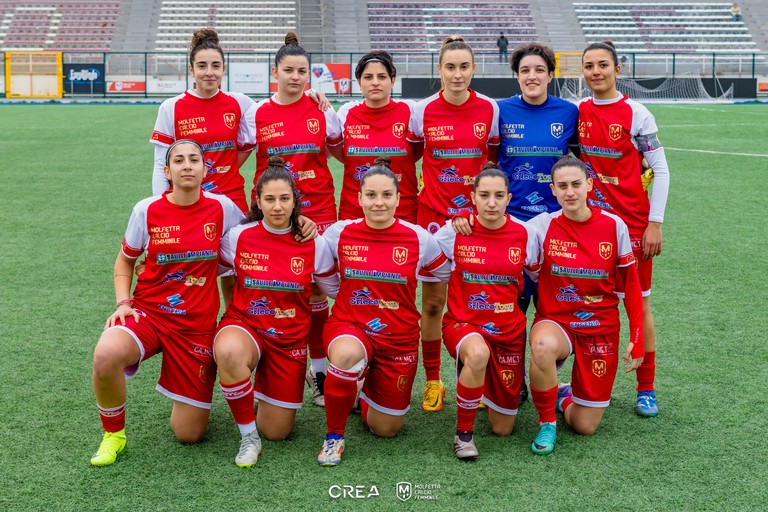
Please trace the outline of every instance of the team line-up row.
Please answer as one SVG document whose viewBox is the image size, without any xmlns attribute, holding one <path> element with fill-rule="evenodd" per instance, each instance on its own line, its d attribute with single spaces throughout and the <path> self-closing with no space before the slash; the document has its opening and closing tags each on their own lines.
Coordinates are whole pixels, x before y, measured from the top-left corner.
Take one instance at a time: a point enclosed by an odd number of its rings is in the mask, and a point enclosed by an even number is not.
<svg viewBox="0 0 768 512">
<path fill-rule="evenodd" d="M 345 424 L 357 400 L 364 421 L 377 436 L 396 436 L 409 407 L 420 342 L 426 379 L 422 408 L 439 412 L 446 392 L 439 375 L 442 343 L 457 362 L 457 425 L 453 449 L 460 460 L 477 458 L 472 426 L 481 400 L 496 435 L 512 434 L 525 373 L 525 311 L 532 300 L 537 311 L 530 337 L 530 396 L 539 414 L 540 430 L 530 449 L 539 455 L 552 452 L 556 438 L 556 408 L 577 433 L 592 434 L 609 402 L 619 356 L 618 301 L 622 296 L 629 315 L 631 338 L 624 356 L 629 371 L 637 369 L 638 415 L 655 417 L 655 332 L 650 307 L 652 259 L 661 252 L 661 230 L 670 177 L 652 114 L 615 89 L 620 66 L 612 43 L 593 43 L 583 53 L 584 75 L 594 95 L 576 106 L 546 94 L 555 71 L 553 50 L 536 43 L 519 47 L 510 62 L 523 92 L 498 103 L 468 88 L 475 68 L 472 50 L 461 38 L 447 38 L 440 51 L 441 92 L 417 103 L 389 98 L 397 73 L 390 54 L 376 50 L 362 57 L 354 71 L 365 100 L 344 105 L 338 113 L 304 93 L 309 77 L 309 58 L 292 32 L 275 56 L 276 95 L 259 103 L 220 89 L 225 60 L 216 33 L 205 29 L 194 33 L 188 58 L 195 88 L 162 104 L 151 140 L 155 145 L 154 196 L 135 205 L 115 268 L 116 311 L 109 319 L 94 354 L 94 390 L 105 433 L 92 465 L 111 465 L 125 448 L 126 381 L 145 358 L 164 353 L 158 390 L 174 400 L 170 425 L 180 442 L 199 442 L 206 432 L 216 373 L 242 437 L 235 463 L 242 467 L 254 466 L 262 449 L 259 433 L 271 440 L 289 436 L 302 401 L 305 372 L 317 405 L 325 405 L 328 430 L 318 460 L 321 465 L 338 465 L 345 446 Z M 345 163 L 338 216 L 327 153 Z M 256 152 L 255 184 L 248 209 L 240 167 Z M 570 353 L 575 355 L 572 385 L 558 385 L 557 367 Z M 216 327 L 219 299 L 215 282 L 219 264 L 226 268 L 220 281 L 227 312 Z M 132 278 L 140 255 L 146 257 L 131 295 Z M 422 284 L 422 312 L 414 303 L 417 280 Z M 422 158 L 422 183 L 417 179 L 416 162 Z M 336 298 L 330 318 L 327 296 Z"/>
</svg>

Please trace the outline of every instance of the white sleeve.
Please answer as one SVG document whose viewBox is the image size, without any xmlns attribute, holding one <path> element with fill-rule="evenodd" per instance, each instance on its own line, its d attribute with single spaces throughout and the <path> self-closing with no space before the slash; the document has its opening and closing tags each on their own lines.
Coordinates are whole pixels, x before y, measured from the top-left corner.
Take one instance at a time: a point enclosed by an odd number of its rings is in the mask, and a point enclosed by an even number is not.
<svg viewBox="0 0 768 512">
<path fill-rule="evenodd" d="M 338 260 L 338 245 L 341 232 L 345 226 L 352 222 L 348 220 L 346 221 L 339 221 L 330 226 L 321 236 L 326 244 L 334 260 Z"/>
<path fill-rule="evenodd" d="M 444 255 L 448 258 L 452 260 L 454 259 L 454 249 L 456 234 L 449 219 L 446 224 L 435 233 L 434 237 Z"/>
<path fill-rule="evenodd" d="M 338 116 L 333 108 L 329 108 L 324 112 L 326 119 L 326 144 L 333 146 L 340 145 L 343 141 L 342 133 L 343 131 L 343 127 Z"/>
<path fill-rule="evenodd" d="M 221 238 L 220 251 L 220 260 L 224 262 L 230 268 L 234 268 L 234 259 L 237 242 L 239 235 L 243 231 L 238 227 L 232 229 Z"/>
<path fill-rule="evenodd" d="M 339 274 L 335 270 L 335 261 L 330 249 L 323 237 L 319 237 L 315 239 L 315 271 L 313 275 L 313 280 L 326 295 L 335 298 L 338 293 L 340 281 Z"/>
<path fill-rule="evenodd" d="M 257 104 L 251 100 L 243 112 L 238 130 L 238 139 L 237 143 L 238 147 L 238 151 L 251 151 L 255 149 L 256 145 L 256 124 L 255 120 L 256 116 Z"/>
<path fill-rule="evenodd" d="M 358 101 L 349 101 L 340 107 L 337 113 L 340 123 L 343 129 L 346 124 L 346 119 L 349 112 L 352 108 L 362 103 Z"/>
<path fill-rule="evenodd" d="M 435 237 L 422 228 L 419 228 L 420 248 L 420 255 L 419 268 L 428 273 L 442 282 L 448 282 L 451 272 L 452 263 L 443 252 Z"/>
<path fill-rule="evenodd" d="M 153 195 L 159 195 L 169 189 L 170 185 L 164 171 L 166 155 L 168 150 L 168 146 L 158 144 L 154 144 L 154 160 L 152 178 L 152 191 Z"/>
<path fill-rule="evenodd" d="M 666 204 L 668 196 L 670 180 L 670 174 L 663 146 L 659 148 L 643 154 L 644 156 L 653 169 L 654 176 L 650 198 L 650 206 L 649 221 L 663 223 Z"/>
<path fill-rule="evenodd" d="M 142 201 L 135 205 L 130 216 L 124 237 L 122 247 L 122 254 L 131 259 L 136 259 L 148 248 L 149 236 L 147 224 L 147 210 L 149 206 L 156 198 L 150 198 Z"/>
<path fill-rule="evenodd" d="M 407 140 L 410 142 L 424 142 L 423 124 L 424 112 L 427 100 L 423 100 L 417 103 L 413 106 L 409 123 L 409 127 Z"/>
<path fill-rule="evenodd" d="M 534 227 L 523 223 L 528 234 L 527 239 L 526 251 L 527 255 L 526 261 L 524 265 L 524 272 L 535 282 L 537 282 L 543 256 L 541 245 L 539 241 L 539 237 Z"/>
<path fill-rule="evenodd" d="M 489 100 L 493 108 L 493 117 L 492 122 L 490 127 L 490 131 L 488 139 L 489 140 L 488 145 L 500 145 L 499 124 L 499 120 L 500 110 L 497 101 Z"/>
<path fill-rule="evenodd" d="M 617 239 L 617 256 L 618 266 L 623 267 L 632 264 L 635 260 L 627 227 L 623 220 L 621 220 L 618 216 L 614 216 L 616 221 Z"/>
</svg>

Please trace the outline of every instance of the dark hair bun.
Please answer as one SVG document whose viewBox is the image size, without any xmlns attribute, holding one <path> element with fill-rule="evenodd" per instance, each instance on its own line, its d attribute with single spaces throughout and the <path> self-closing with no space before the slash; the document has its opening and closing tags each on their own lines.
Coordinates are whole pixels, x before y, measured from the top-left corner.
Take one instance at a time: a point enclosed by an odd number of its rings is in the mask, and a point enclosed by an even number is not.
<svg viewBox="0 0 768 512">
<path fill-rule="evenodd" d="M 268 167 L 272 167 L 285 168 L 286 163 L 285 162 L 281 157 L 277 156 L 270 156 L 268 159 L 267 165 Z"/>
<path fill-rule="evenodd" d="M 374 168 L 376 166 L 383 166 L 387 168 L 388 169 L 390 169 L 391 165 L 391 158 L 388 156 L 380 156 L 375 159 L 375 160 L 373 164 Z"/>
<path fill-rule="evenodd" d="M 609 40 L 604 40 L 603 43 L 604 44 L 609 46 L 615 49 L 616 49 L 616 47 L 613 41 Z"/>
<path fill-rule="evenodd" d="M 299 41 L 296 33 L 292 31 L 289 31 L 286 35 L 284 41 L 286 46 L 287 45 L 298 45 Z"/>
<path fill-rule="evenodd" d="M 202 43 L 206 42 L 210 42 L 215 45 L 219 45 L 219 36 L 215 30 L 206 28 L 196 30 L 193 34 L 192 39 L 190 43 L 190 48 L 193 49 Z"/>
</svg>

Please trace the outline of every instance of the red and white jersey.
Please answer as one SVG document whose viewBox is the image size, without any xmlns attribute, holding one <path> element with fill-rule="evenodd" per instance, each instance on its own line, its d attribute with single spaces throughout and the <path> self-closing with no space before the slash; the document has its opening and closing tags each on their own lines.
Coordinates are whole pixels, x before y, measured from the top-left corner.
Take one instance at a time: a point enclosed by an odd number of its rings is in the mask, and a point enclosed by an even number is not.
<svg viewBox="0 0 768 512">
<path fill-rule="evenodd" d="M 517 307 L 517 300 L 524 287 L 523 278 L 524 269 L 534 273 L 538 271 L 540 252 L 535 232 L 524 223 L 508 215 L 505 224 L 498 229 L 489 230 L 476 221 L 470 236 L 455 233 L 449 222 L 434 234 L 443 252 L 452 262 L 452 271 L 448 286 L 447 317 L 455 322 L 471 324 L 492 335 L 499 336 L 513 331 L 526 323 L 525 314 Z"/>
<path fill-rule="evenodd" d="M 579 333 L 597 335 L 611 334 L 619 330 L 618 298 L 615 292 L 617 268 L 635 264 L 627 228 L 624 222 L 617 216 L 592 207 L 592 215 L 586 222 L 576 222 L 569 219 L 560 211 L 553 213 L 543 213 L 528 222 L 536 230 L 541 249 L 542 261 L 538 283 L 537 319 L 544 318 L 555 321 Z"/>
<path fill-rule="evenodd" d="M 450 267 L 436 240 L 425 230 L 419 226 L 397 219 L 392 226 L 381 230 L 368 227 L 364 219 L 338 221 L 323 234 L 337 263 L 340 276 L 340 288 L 331 312 L 334 318 L 357 325 L 383 345 L 394 346 L 403 341 L 409 341 L 419 337 L 418 323 L 421 315 L 416 306 L 417 273 L 422 268 L 447 282 Z"/>
<path fill-rule="evenodd" d="M 656 136 L 658 129 L 653 116 L 647 108 L 623 95 L 614 100 L 602 101 L 588 98 L 579 103 L 578 135 L 581 159 L 586 163 L 594 182 L 588 197 L 588 204 L 615 214 L 622 218 L 633 232 L 644 231 L 648 224 L 650 205 L 647 192 L 642 188 L 641 173 L 643 153 L 652 151 L 661 147 Z"/>
<path fill-rule="evenodd" d="M 391 160 L 391 169 L 398 179 L 400 196 L 400 201 L 396 214 L 399 218 L 415 223 L 418 207 L 418 182 L 416 174 L 416 160 L 412 144 L 406 138 L 414 105 L 412 101 L 391 99 L 386 106 L 379 108 L 369 108 L 364 101 L 348 102 L 340 108 L 338 115 L 343 127 L 344 149 L 344 173 L 339 210 L 339 219 L 356 219 L 364 216 L 358 201 L 361 178 L 379 156 L 388 156 Z"/>
<path fill-rule="evenodd" d="M 335 274 L 335 262 L 324 240 L 320 237 L 304 243 L 295 241 L 293 227 L 280 231 L 275 230 L 259 221 L 235 227 L 221 240 L 221 260 L 234 269 L 237 277 L 232 299 L 225 315 L 234 314 L 253 329 L 273 339 L 276 343 L 290 345 L 305 338 L 309 332 L 311 311 L 310 301 L 313 277 Z"/>
<path fill-rule="evenodd" d="M 495 101 L 470 89 L 469 99 L 461 106 L 453 105 L 445 100 L 441 91 L 417 103 L 410 125 L 409 140 L 424 143 L 422 174 L 424 187 L 420 195 L 420 201 L 431 209 L 450 217 L 463 211 L 473 211 L 470 196 L 474 179 L 488 159 L 488 145 L 498 145 L 500 141 L 498 129 L 499 108 Z"/>
<path fill-rule="evenodd" d="M 147 312 L 151 311 L 170 326 L 179 331 L 209 332 L 214 330 L 219 309 L 219 295 L 216 281 L 221 237 L 242 220 L 243 216 L 238 207 L 225 196 L 203 192 L 199 201 L 192 205 L 184 206 L 172 204 L 167 198 L 167 193 L 142 200 L 133 209 L 122 244 L 122 254 L 134 260 L 146 251 L 146 264 L 133 291 L 134 307 Z"/>
<path fill-rule="evenodd" d="M 254 113 L 247 113 L 251 142 L 257 145 L 257 161 L 251 200 L 255 198 L 256 183 L 267 166 L 269 156 L 279 156 L 286 161 L 286 168 L 292 175 L 299 191 L 302 213 L 319 224 L 335 221 L 337 219 L 333 178 L 328 166 L 326 151 L 326 145 L 333 146 L 342 143 L 342 131 L 341 124 L 334 110 L 330 108 L 323 112 L 319 111 L 317 103 L 303 94 L 297 102 L 287 105 L 276 103 L 274 96 L 255 105 Z"/>
<path fill-rule="evenodd" d="M 239 171 L 237 151 L 247 136 L 247 127 L 243 115 L 254 102 L 242 93 L 219 91 L 210 98 L 201 98 L 189 90 L 182 94 L 166 100 L 161 104 L 150 142 L 160 146 L 168 146 L 179 139 L 192 139 L 203 147 L 207 171 L 202 186 L 203 190 L 229 196 L 237 193 L 242 196 L 244 188 L 244 180 Z"/>
</svg>

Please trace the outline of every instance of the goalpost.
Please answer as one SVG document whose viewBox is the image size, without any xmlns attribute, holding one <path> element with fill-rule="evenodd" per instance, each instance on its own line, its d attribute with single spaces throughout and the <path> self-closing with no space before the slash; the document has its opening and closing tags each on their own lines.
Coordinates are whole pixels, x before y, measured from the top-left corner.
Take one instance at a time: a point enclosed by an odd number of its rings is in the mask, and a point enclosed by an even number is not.
<svg viewBox="0 0 768 512">
<path fill-rule="evenodd" d="M 643 79 L 628 79 L 619 75 L 616 85 L 618 90 L 633 99 L 641 101 L 660 101 L 711 102 L 722 101 L 729 102 L 733 101 L 733 83 L 728 90 L 724 90 L 715 77 L 716 90 L 721 91 L 720 95 L 712 96 L 706 89 L 701 79 L 700 73 L 690 73 L 672 77 L 658 77 Z M 556 76 L 559 80 L 555 83 L 556 95 L 569 101 L 575 102 L 590 96 L 591 92 L 584 82 L 583 77 L 580 52 L 556 52 Z M 658 82 L 659 78 L 663 78 L 662 82 L 654 87 L 643 87 L 642 82 Z"/>
<path fill-rule="evenodd" d="M 6 88 L 6 98 L 61 98 L 63 86 L 62 52 L 6 52 L 5 56 Z"/>
</svg>

